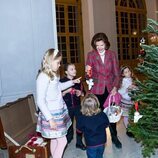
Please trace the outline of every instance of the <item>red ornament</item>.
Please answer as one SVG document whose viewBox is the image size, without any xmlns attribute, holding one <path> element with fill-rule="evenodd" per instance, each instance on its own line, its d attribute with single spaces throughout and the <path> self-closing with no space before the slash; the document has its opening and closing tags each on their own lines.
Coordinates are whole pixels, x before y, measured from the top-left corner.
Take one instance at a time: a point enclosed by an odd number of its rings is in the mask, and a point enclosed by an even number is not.
<svg viewBox="0 0 158 158">
<path fill-rule="evenodd" d="M 26 145 L 29 146 L 33 146 L 33 142 L 31 141 Z"/>
<path fill-rule="evenodd" d="M 37 139 L 37 137 L 34 137 L 30 140 L 32 141 L 36 141 Z"/>
<path fill-rule="evenodd" d="M 141 49 L 138 53 L 138 57 L 145 57 L 146 53 L 144 49 Z"/>
<path fill-rule="evenodd" d="M 138 111 L 138 102 L 135 102 L 135 110 Z"/>
<path fill-rule="evenodd" d="M 72 95 L 76 93 L 74 88 L 71 88 L 70 94 L 72 94 Z"/>
<path fill-rule="evenodd" d="M 142 50 L 140 50 L 139 54 L 143 55 L 145 52 L 143 48 Z"/>
<path fill-rule="evenodd" d="M 92 68 L 88 70 L 87 73 L 88 77 L 91 78 L 92 76 Z"/>
</svg>

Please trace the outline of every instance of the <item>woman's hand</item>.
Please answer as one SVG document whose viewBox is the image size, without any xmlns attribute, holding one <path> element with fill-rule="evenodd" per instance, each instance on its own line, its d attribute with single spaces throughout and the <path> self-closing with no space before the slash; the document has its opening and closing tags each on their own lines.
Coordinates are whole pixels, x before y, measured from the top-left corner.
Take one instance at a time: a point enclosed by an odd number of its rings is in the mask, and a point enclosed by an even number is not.
<svg viewBox="0 0 158 158">
<path fill-rule="evenodd" d="M 87 72 L 91 70 L 93 68 L 91 66 L 87 65 L 86 64 L 85 71 L 86 72 Z"/>
<path fill-rule="evenodd" d="M 57 126 L 53 119 L 51 119 L 49 120 L 50 128 L 53 130 L 57 130 Z"/>
<path fill-rule="evenodd" d="M 134 85 L 130 85 L 128 88 L 129 90 L 136 89 L 138 87 Z"/>
<path fill-rule="evenodd" d="M 112 97 L 113 96 L 117 93 L 117 89 L 118 88 L 114 87 L 113 88 L 110 93 L 111 93 Z"/>
<path fill-rule="evenodd" d="M 85 71 L 89 77 L 91 75 L 92 67 L 88 65 L 86 65 L 85 70 Z"/>
</svg>

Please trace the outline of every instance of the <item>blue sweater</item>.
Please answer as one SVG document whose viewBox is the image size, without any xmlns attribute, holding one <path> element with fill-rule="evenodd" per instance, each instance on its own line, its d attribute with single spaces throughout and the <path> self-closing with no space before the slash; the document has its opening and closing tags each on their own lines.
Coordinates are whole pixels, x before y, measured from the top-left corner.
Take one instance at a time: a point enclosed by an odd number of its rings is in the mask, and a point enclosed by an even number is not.
<svg viewBox="0 0 158 158">
<path fill-rule="evenodd" d="M 102 145 L 106 143 L 107 139 L 106 133 L 106 129 L 109 125 L 109 121 L 105 113 L 103 112 L 101 112 L 96 115 L 90 116 L 86 116 L 82 115 L 77 118 L 77 130 L 83 132 L 85 140 L 87 147 L 92 147 Z"/>
</svg>

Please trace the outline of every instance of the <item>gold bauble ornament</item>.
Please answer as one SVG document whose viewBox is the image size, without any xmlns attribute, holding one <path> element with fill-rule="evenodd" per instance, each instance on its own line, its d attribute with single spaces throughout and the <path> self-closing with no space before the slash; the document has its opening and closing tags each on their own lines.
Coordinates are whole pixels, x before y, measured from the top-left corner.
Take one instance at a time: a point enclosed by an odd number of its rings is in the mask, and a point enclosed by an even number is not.
<svg viewBox="0 0 158 158">
<path fill-rule="evenodd" d="M 151 44 L 155 44 L 158 45 L 158 35 L 157 34 L 153 34 L 149 36 L 149 41 L 150 39 Z"/>
</svg>

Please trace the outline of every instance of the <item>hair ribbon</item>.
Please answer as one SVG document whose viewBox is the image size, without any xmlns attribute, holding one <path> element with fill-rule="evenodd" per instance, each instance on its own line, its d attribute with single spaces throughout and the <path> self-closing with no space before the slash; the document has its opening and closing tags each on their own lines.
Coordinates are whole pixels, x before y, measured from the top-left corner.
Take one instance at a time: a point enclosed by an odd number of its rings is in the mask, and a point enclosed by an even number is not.
<svg viewBox="0 0 158 158">
<path fill-rule="evenodd" d="M 56 49 L 55 48 L 53 57 L 55 58 L 59 51 L 60 50 Z"/>
</svg>

